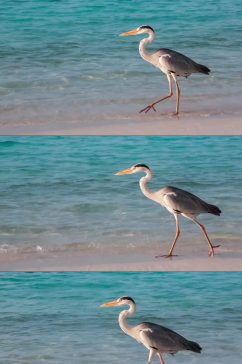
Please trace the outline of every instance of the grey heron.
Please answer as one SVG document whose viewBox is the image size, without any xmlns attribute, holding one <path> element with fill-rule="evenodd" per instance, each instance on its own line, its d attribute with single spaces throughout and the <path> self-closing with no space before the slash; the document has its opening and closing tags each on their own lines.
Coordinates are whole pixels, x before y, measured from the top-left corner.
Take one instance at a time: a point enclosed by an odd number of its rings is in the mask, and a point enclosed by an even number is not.
<svg viewBox="0 0 242 364">
<path fill-rule="evenodd" d="M 132 327 L 127 324 L 126 318 L 131 316 L 135 314 L 136 310 L 136 305 L 134 300 L 130 297 L 125 296 L 113 301 L 102 304 L 101 307 L 108 307 L 126 305 L 130 306 L 128 310 L 123 310 L 119 315 L 119 325 L 123 332 L 128 335 L 132 337 L 140 343 L 142 343 L 149 351 L 149 355 L 147 364 L 150 364 L 154 356 L 157 354 L 160 360 L 160 364 L 164 364 L 162 356 L 163 353 L 171 354 L 173 355 L 179 351 L 183 351 L 186 350 L 198 353 L 200 353 L 202 349 L 198 343 L 188 340 L 182 336 L 168 328 L 154 323 L 146 322 L 137 325 Z"/>
<path fill-rule="evenodd" d="M 197 219 L 197 216 L 202 213 L 208 213 L 219 216 L 221 211 L 217 206 L 207 203 L 198 197 L 191 193 L 175 187 L 167 186 L 157 191 L 153 192 L 147 187 L 147 183 L 151 181 L 152 177 L 152 171 L 146 164 L 137 164 L 129 168 L 116 173 L 117 176 L 142 172 L 147 174 L 141 178 L 139 182 L 140 188 L 145 196 L 164 207 L 174 216 L 176 224 L 176 234 L 169 252 L 165 257 L 171 257 L 178 238 L 180 234 L 179 217 L 181 215 L 191 220 L 199 226 L 205 237 L 209 248 L 209 256 L 214 256 L 214 248 L 220 247 L 219 245 L 213 246 L 205 228 Z"/>
<path fill-rule="evenodd" d="M 148 37 L 141 40 L 139 44 L 139 52 L 141 57 L 145 60 L 161 70 L 167 77 L 169 85 L 169 94 L 155 101 L 144 108 L 139 113 L 145 112 L 146 113 L 151 109 L 156 110 L 154 106 L 160 102 L 173 96 L 173 92 L 172 83 L 174 80 L 176 87 L 176 110 L 175 115 L 179 115 L 180 94 L 180 90 L 178 82 L 177 77 L 181 76 L 186 77 L 190 76 L 193 73 L 202 73 L 208 75 L 210 71 L 209 68 L 194 61 L 188 57 L 180 53 L 170 49 L 162 48 L 153 53 L 147 53 L 146 48 L 147 44 L 152 43 L 155 37 L 155 32 L 153 28 L 147 25 L 144 25 L 137 28 L 127 32 L 120 34 L 120 36 L 130 36 L 148 33 Z"/>
</svg>

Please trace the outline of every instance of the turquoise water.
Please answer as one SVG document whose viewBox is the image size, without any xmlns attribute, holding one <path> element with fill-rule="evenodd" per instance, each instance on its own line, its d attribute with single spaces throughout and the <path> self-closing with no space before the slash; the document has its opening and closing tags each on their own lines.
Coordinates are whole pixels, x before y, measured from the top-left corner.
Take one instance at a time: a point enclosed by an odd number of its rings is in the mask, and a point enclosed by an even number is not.
<svg viewBox="0 0 242 364">
<path fill-rule="evenodd" d="M 63 1 L 33 0 L 35 1 L 9 1 L 1 3 L 0 26 L 1 39 L 0 44 L 1 55 L 0 70 L 1 74 L 0 87 L 0 125 L 36 124 L 51 121 L 51 123 L 76 121 L 83 122 L 92 116 L 99 120 L 111 115 L 113 120 L 119 115 L 137 116 L 137 111 L 161 94 L 165 94 L 168 88 L 166 79 L 155 69 L 141 59 L 138 53 L 138 42 L 141 37 L 119 38 L 118 34 L 147 23 L 156 30 L 157 35 L 155 43 L 149 49 L 154 50 L 163 47 L 175 49 L 208 66 L 213 71 L 210 77 L 194 75 L 188 80 L 182 80 L 182 111 L 209 113 L 239 112 L 241 103 L 241 66 L 240 62 L 242 42 L 241 37 L 241 22 L 242 4 L 240 0 L 202 1 L 181 1 L 177 2 L 156 0 L 124 1 L 111 0 L 86 2 L 75 0 Z M 174 105 L 164 103 L 158 110 L 174 111 Z"/>
<path fill-rule="evenodd" d="M 114 248 L 126 251 L 130 247 L 142 248 L 149 246 L 167 246 L 174 234 L 174 220 L 171 214 L 143 196 L 139 188 L 138 181 L 141 175 L 134 175 L 118 177 L 115 173 L 136 163 L 146 163 L 154 170 L 154 177 L 149 187 L 155 190 L 169 184 L 190 191 L 211 203 L 219 206 L 223 213 L 220 217 L 208 215 L 201 215 L 199 220 L 205 224 L 212 239 L 223 243 L 224 248 L 228 247 L 232 238 L 241 243 L 241 235 L 242 197 L 241 193 L 242 177 L 242 137 L 0 137 L 0 161 L 1 165 L 0 176 L 0 241 L 1 253 L 43 250 L 47 251 L 72 251 L 91 248 L 97 251 L 105 247 L 111 251 Z M 200 232 L 193 223 L 181 218 L 183 236 L 187 239 L 194 239 L 200 247 L 206 251 L 206 247 Z"/>
<path fill-rule="evenodd" d="M 0 277 L 0 288 L 1 292 L 0 309 L 1 330 L 0 335 L 0 362 L 8 364 L 18 363 L 20 364 L 61 363 L 119 364 L 129 362 L 146 364 L 148 351 L 131 338 L 123 334 L 118 325 L 117 318 L 120 308 L 99 308 L 100 304 L 124 295 L 131 295 L 136 301 L 138 310 L 135 317 L 129 320 L 131 326 L 143 321 L 155 322 L 175 330 L 189 339 L 197 341 L 203 348 L 202 354 L 188 353 L 179 353 L 173 357 L 164 357 L 166 363 L 183 364 L 187 363 L 202 364 L 209 363 L 218 364 L 241 364 L 242 311 L 241 306 L 242 293 L 241 288 L 241 273 L 65 273 L 39 273 L 35 274 L 17 273 L 2 273 Z M 156 358 L 153 363 L 159 363 Z"/>
</svg>

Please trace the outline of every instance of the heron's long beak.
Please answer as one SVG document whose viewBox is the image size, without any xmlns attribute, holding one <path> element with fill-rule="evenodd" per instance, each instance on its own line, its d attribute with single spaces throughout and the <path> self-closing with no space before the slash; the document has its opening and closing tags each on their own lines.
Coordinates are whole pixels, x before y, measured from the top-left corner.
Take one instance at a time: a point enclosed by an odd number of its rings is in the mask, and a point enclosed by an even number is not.
<svg viewBox="0 0 242 364">
<path fill-rule="evenodd" d="M 131 30 L 127 32 L 121 33 L 120 36 L 128 36 L 137 35 L 138 33 L 137 29 L 132 29 L 134 30 Z"/>
<path fill-rule="evenodd" d="M 115 301 L 108 302 L 101 305 L 99 306 L 102 307 L 108 307 L 117 306 L 118 304 L 118 303 L 115 299 Z"/>
<path fill-rule="evenodd" d="M 133 170 L 130 168 L 123 170 L 116 173 L 115 175 L 120 176 L 120 175 L 131 174 L 133 173 Z"/>
</svg>

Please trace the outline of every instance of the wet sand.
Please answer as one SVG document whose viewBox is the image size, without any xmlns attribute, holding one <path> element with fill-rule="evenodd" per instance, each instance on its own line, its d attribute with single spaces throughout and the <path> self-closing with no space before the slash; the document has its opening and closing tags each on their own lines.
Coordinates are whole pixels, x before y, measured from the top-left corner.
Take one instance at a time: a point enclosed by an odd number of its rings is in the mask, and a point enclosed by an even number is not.
<svg viewBox="0 0 242 364">
<path fill-rule="evenodd" d="M 128 249 L 122 252 L 112 249 L 105 249 L 98 251 L 94 249 L 87 249 L 80 251 L 39 252 L 11 253 L 1 253 L 0 258 L 0 271 L 25 271 L 29 272 L 40 271 L 242 271 L 242 254 L 241 243 L 235 242 L 227 247 L 223 245 L 216 249 L 216 254 L 213 258 L 208 256 L 205 247 L 189 250 L 189 247 L 180 246 L 176 251 L 178 255 L 171 258 L 166 258 L 162 257 L 156 258 L 155 255 L 160 253 L 159 249 L 152 250 L 148 247 L 140 252 L 138 248 L 132 249 Z"/>
<path fill-rule="evenodd" d="M 116 115 L 99 114 L 99 115 L 86 114 L 80 115 L 79 119 L 56 122 L 47 121 L 45 122 L 35 123 L 31 120 L 12 125 L 7 123 L 0 126 L 0 134 L 3 135 L 242 135 L 242 118 L 239 112 L 229 114 L 205 113 L 182 112 L 179 118 L 170 114 L 160 112 L 145 114 L 139 114 L 134 111 L 133 113 Z"/>
</svg>

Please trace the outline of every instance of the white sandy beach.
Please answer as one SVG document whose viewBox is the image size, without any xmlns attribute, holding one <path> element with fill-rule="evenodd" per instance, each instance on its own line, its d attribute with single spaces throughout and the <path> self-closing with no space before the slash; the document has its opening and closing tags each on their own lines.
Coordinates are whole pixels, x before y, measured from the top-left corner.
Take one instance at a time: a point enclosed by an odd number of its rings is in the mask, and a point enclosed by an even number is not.
<svg viewBox="0 0 242 364">
<path fill-rule="evenodd" d="M 239 112 L 224 114 L 219 114 L 215 112 L 209 113 L 181 112 L 180 117 L 178 118 L 167 113 L 163 113 L 159 111 L 140 116 L 134 109 L 133 114 L 122 114 L 114 116 L 101 114 L 97 116 L 91 115 L 80 115 L 79 119 L 56 122 L 49 121 L 36 123 L 31 120 L 14 124 L 2 123 L 0 126 L 0 134 L 3 135 L 242 135 L 242 118 Z"/>
<path fill-rule="evenodd" d="M 189 249 L 189 246 L 179 246 L 175 253 L 179 254 L 171 258 L 156 258 L 155 255 L 161 253 L 158 248 L 153 252 L 149 247 L 141 252 L 137 249 L 127 249 L 126 253 L 121 253 L 115 249 L 111 250 L 103 249 L 98 252 L 91 249 L 82 251 L 50 252 L 23 253 L 19 254 L 11 253 L 2 253 L 0 256 L 0 271 L 25 271 L 29 272 L 40 271 L 242 271 L 242 243 L 237 242 L 232 242 L 227 246 L 223 244 L 217 249 L 215 257 L 208 257 L 206 249 L 204 245 L 195 249 Z"/>
</svg>

